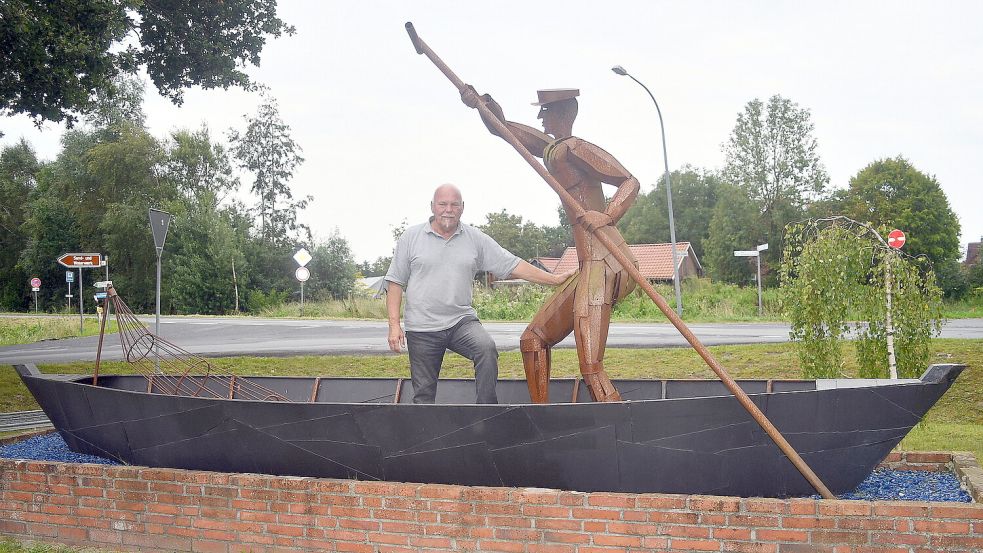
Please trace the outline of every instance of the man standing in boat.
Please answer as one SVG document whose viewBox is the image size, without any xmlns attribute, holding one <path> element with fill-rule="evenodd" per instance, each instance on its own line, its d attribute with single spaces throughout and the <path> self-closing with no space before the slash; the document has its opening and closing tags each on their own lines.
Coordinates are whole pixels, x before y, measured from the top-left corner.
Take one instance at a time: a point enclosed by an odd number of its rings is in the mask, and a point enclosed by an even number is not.
<svg viewBox="0 0 983 553">
<path fill-rule="evenodd" d="M 555 275 L 535 267 L 507 251 L 481 231 L 460 221 L 464 206 L 461 191 L 449 183 L 436 188 L 431 205 L 432 215 L 428 222 L 408 228 L 399 238 L 387 276 L 387 309 L 389 324 L 388 342 L 391 350 L 399 353 L 405 345 L 408 351 L 415 403 L 434 403 L 438 378 L 444 354 L 447 348 L 474 362 L 477 403 L 497 403 L 498 352 L 495 343 L 480 323 L 472 304 L 472 284 L 477 271 L 487 271 L 499 277 L 521 278 L 535 283 L 555 285 L 563 283 L 573 272 Z M 405 333 L 400 323 L 400 306 L 405 289 Z"/>
<path fill-rule="evenodd" d="M 581 373 L 595 401 L 619 401 L 621 397 L 604 370 L 603 359 L 612 307 L 634 289 L 636 283 L 593 233 L 604 233 L 630 260 L 635 261 L 626 243 L 614 225 L 627 211 L 637 196 L 640 184 L 614 157 L 599 147 L 572 135 L 572 127 L 578 111 L 578 89 L 538 90 L 539 117 L 542 121 L 544 131 L 506 120 L 501 107 L 488 95 L 480 97 L 470 85 L 463 88 L 462 101 L 473 109 L 482 101 L 525 147 L 533 155 L 542 159 L 547 170 L 573 197 L 585 211 L 579 219 L 570 205 L 564 207 L 573 229 L 580 271 L 559 288 L 538 312 L 521 337 L 520 347 L 531 397 L 536 402 L 547 403 L 551 361 L 550 348 L 574 331 Z M 601 186 L 602 182 L 618 188 L 610 202 L 606 202 Z M 484 121 L 493 135 L 500 136 L 494 126 Z"/>
</svg>

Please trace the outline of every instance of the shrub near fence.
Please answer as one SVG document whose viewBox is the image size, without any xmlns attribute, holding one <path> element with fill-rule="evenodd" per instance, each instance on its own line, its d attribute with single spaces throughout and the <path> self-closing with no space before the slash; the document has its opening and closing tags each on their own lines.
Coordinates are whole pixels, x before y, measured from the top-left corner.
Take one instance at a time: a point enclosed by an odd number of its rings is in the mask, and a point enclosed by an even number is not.
<svg viewBox="0 0 983 553">
<path fill-rule="evenodd" d="M 514 551 L 533 553 L 592 553 L 638 551 L 737 551 L 766 553 L 821 552 L 912 553 L 926 551 L 970 552 L 983 550 L 983 504 L 743 498 L 687 495 L 567 492 L 554 490 L 354 481 L 30 461 L 0 460 L 0 533 L 19 538 L 138 551 L 178 551 L 251 552 L 324 550 L 361 552 Z M 895 464 L 939 469 L 952 458 L 947 454 L 908 454 L 908 459 L 893 453 Z"/>
</svg>

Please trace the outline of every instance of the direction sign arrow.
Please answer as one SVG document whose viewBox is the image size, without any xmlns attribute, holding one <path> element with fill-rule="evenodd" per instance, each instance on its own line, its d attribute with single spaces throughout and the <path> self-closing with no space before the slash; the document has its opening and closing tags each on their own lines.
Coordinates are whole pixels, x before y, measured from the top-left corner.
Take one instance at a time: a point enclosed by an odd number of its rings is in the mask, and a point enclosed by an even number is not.
<svg viewBox="0 0 983 553">
<path fill-rule="evenodd" d="M 98 267 L 102 265 L 102 255 L 99 253 L 65 253 L 57 259 L 58 263 L 66 267 L 72 268 L 83 267 Z"/>
</svg>

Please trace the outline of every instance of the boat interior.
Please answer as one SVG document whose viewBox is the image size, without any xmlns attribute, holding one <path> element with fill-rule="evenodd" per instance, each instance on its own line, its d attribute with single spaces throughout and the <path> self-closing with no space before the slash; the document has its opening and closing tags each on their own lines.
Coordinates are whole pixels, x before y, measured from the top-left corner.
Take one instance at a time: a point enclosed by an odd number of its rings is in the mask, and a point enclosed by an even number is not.
<svg viewBox="0 0 983 553">
<path fill-rule="evenodd" d="M 412 403 L 413 387 L 410 379 L 379 378 L 307 377 L 195 377 L 187 376 L 181 388 L 181 395 L 231 399 L 244 399 L 237 393 L 244 379 L 273 391 L 293 402 L 330 403 Z M 614 380 L 624 400 L 630 401 L 725 396 L 731 395 L 722 382 L 715 380 Z M 862 379 L 798 380 L 737 380 L 745 393 L 754 394 L 808 391 L 845 387 L 860 387 L 919 383 L 918 379 L 894 380 Z M 441 379 L 438 384 L 436 404 L 473 404 L 476 400 L 474 379 Z M 550 403 L 588 403 L 592 401 L 587 387 L 580 378 L 555 378 L 550 383 Z M 163 381 L 155 382 L 140 375 L 103 375 L 98 378 L 97 386 L 139 392 L 159 393 L 167 387 Z M 497 390 L 500 404 L 529 404 L 530 400 L 525 380 L 520 379 L 508 380 L 499 380 Z M 71 378 L 80 383 L 91 384 L 92 376 Z M 176 377 L 156 377 L 163 380 Z"/>
</svg>

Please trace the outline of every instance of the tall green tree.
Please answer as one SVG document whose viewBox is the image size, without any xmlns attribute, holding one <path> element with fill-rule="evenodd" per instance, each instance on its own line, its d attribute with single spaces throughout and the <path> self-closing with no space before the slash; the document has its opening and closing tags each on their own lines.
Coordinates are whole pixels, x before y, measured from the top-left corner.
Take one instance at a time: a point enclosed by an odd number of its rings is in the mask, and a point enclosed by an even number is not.
<svg viewBox="0 0 983 553">
<path fill-rule="evenodd" d="M 18 264 L 20 252 L 26 240 L 26 236 L 22 227 L 25 220 L 26 209 L 35 193 L 37 186 L 37 178 L 41 166 L 32 147 L 23 139 L 16 144 L 4 147 L 0 154 L 0 310 L 13 311 L 26 308 L 29 295 L 26 289 L 28 276 Z"/>
<path fill-rule="evenodd" d="M 265 239 L 272 242 L 290 241 L 290 234 L 302 226 L 297 223 L 297 211 L 304 209 L 310 200 L 310 195 L 295 201 L 289 183 L 295 170 L 305 159 L 300 155 L 301 148 L 291 137 L 290 128 L 280 117 L 278 104 L 267 88 L 263 88 L 260 95 L 261 101 L 255 116 L 245 116 L 247 127 L 243 133 L 231 128 L 229 135 L 233 153 L 240 167 L 252 173 L 254 178 L 251 190 L 258 198 L 257 211 L 260 221 L 260 234 Z"/>
<path fill-rule="evenodd" d="M 935 265 L 940 266 L 959 257 L 960 224 L 936 178 L 921 172 L 902 157 L 874 161 L 855 175 L 850 181 L 845 206 L 847 215 L 857 220 L 869 222 L 874 226 L 883 226 L 902 229 L 906 234 L 905 252 L 911 256 L 926 255 Z"/>
<path fill-rule="evenodd" d="M 723 149 L 727 160 L 722 175 L 725 180 L 740 187 L 757 208 L 759 217 L 754 226 L 767 229 L 763 241 L 769 243 L 770 248 L 762 258 L 766 268 L 776 267 L 780 259 L 783 229 L 790 222 L 804 218 L 807 204 L 825 199 L 829 179 L 820 159 L 817 142 L 813 135 L 814 128 L 809 110 L 779 95 L 774 95 L 766 103 L 758 99 L 751 100 L 738 116 L 735 126 Z M 733 249 L 745 249 L 745 246 L 733 243 Z"/>
<path fill-rule="evenodd" d="M 312 274 L 309 289 L 312 296 L 325 299 L 330 298 L 336 299 L 348 297 L 354 289 L 356 274 L 356 267 L 349 243 L 336 229 L 326 241 L 315 244 L 312 253 L 312 260 L 309 266 Z"/>
<path fill-rule="evenodd" d="M 704 243 L 709 235 L 709 226 L 717 200 L 717 189 L 720 185 L 720 179 L 712 173 L 686 165 L 669 175 L 673 198 L 674 220 L 677 241 L 687 241 L 691 243 L 698 258 L 702 259 L 704 255 Z M 670 241 L 667 194 L 664 174 L 654 189 L 646 194 L 640 194 L 632 207 L 619 222 L 618 227 L 629 244 L 665 243 Z"/>
<path fill-rule="evenodd" d="M 704 243 L 705 250 L 703 260 L 711 278 L 734 284 L 750 284 L 756 276 L 756 267 L 752 266 L 753 258 L 735 257 L 733 252 L 737 250 L 750 250 L 767 241 L 767 230 L 758 225 L 760 214 L 756 206 L 743 189 L 732 185 L 723 184 L 717 188 L 717 202 L 710 220 L 707 239 Z"/>
<path fill-rule="evenodd" d="M 268 38 L 294 33 L 294 29 L 276 16 L 276 0 L 226 0 L 218 2 L 196 2 L 188 0 L 70 0 L 51 2 L 23 0 L 4 0 L 0 9 L 0 114 L 27 114 L 36 121 L 65 121 L 70 124 L 77 120 L 77 113 L 89 113 L 97 104 L 97 94 L 115 95 L 119 92 L 113 80 L 117 76 L 145 69 L 161 94 L 180 105 L 184 89 L 193 86 L 208 88 L 251 85 L 250 79 L 242 70 L 247 64 L 259 65 L 262 50 Z"/>
</svg>

